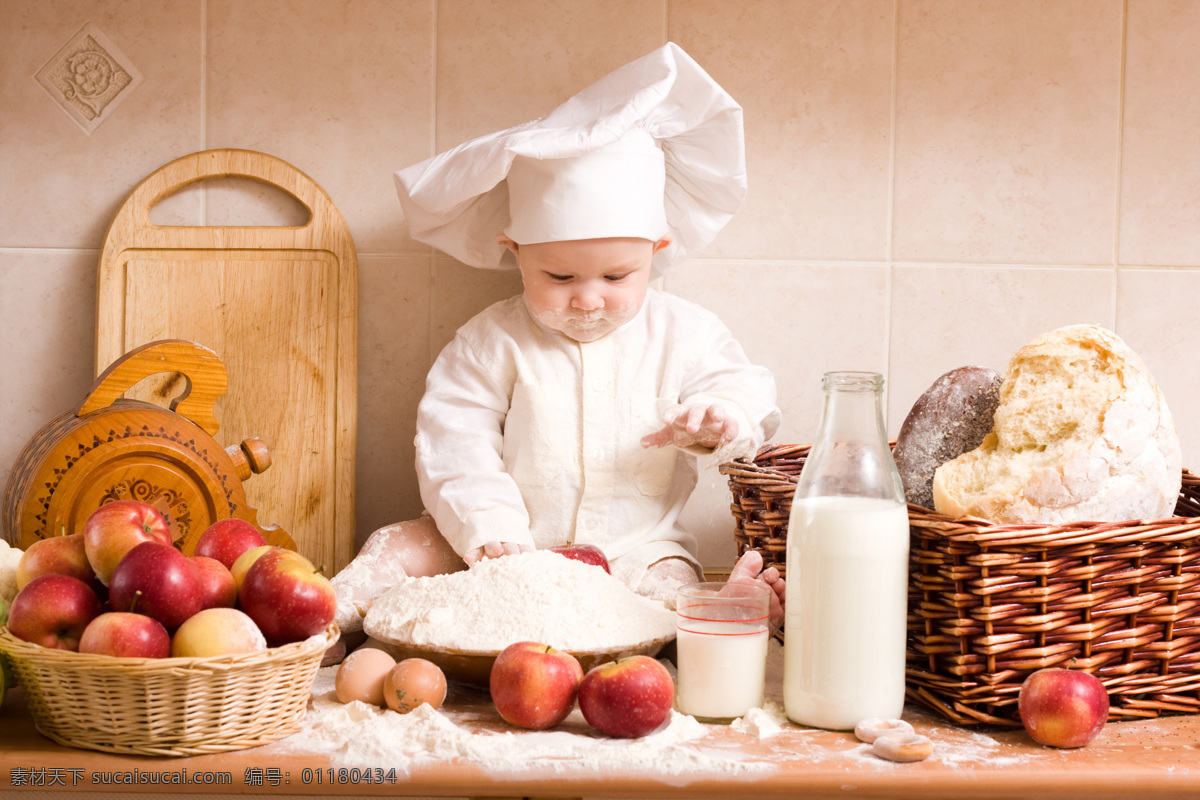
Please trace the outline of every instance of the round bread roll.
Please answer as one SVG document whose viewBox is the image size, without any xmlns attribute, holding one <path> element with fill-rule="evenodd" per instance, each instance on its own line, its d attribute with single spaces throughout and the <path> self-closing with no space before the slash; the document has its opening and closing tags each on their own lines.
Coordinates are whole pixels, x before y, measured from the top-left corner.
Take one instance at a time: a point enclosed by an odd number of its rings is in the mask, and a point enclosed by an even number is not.
<svg viewBox="0 0 1200 800">
<path fill-rule="evenodd" d="M 979 447 L 937 468 L 932 486 L 935 509 L 946 516 L 974 515 L 1001 524 L 1062 524 L 1081 521 L 1118 521 L 1169 517 L 1174 511 L 1181 483 L 1181 451 L 1173 421 L 1161 392 L 1140 358 L 1114 333 L 1094 325 L 1076 325 L 1050 331 L 1017 351 L 1007 367 L 992 430 Z"/>
<path fill-rule="evenodd" d="M 856 724 L 854 731 L 855 735 L 861 742 L 872 743 L 882 736 L 894 733 L 914 733 L 914 727 L 905 720 L 899 719 L 867 718 Z"/>
<path fill-rule="evenodd" d="M 890 761 L 902 763 L 920 761 L 929 757 L 934 752 L 934 746 L 931 740 L 924 735 L 909 732 L 905 733 L 889 733 L 881 736 L 874 741 L 872 751 L 875 755 Z"/>
<path fill-rule="evenodd" d="M 892 454 L 903 484 L 907 502 L 930 509 L 934 507 L 932 485 L 935 470 L 942 464 L 979 446 L 992 427 L 994 413 L 998 405 L 1002 378 L 996 370 L 975 366 L 965 366 L 950 371 L 939 377 L 916 401 L 901 428 Z"/>
</svg>

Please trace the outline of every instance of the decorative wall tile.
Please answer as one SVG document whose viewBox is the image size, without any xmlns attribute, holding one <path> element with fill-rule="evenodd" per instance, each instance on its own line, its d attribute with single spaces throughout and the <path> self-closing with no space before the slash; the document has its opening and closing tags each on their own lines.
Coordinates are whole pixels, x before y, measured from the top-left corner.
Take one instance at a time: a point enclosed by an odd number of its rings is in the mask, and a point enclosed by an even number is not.
<svg viewBox="0 0 1200 800">
<path fill-rule="evenodd" d="M 95 26 L 89 23 L 84 25 L 36 74 L 36 80 L 88 135 L 113 114 L 119 105 L 136 89 L 143 79 L 142 75 L 129 59 Z"/>
</svg>

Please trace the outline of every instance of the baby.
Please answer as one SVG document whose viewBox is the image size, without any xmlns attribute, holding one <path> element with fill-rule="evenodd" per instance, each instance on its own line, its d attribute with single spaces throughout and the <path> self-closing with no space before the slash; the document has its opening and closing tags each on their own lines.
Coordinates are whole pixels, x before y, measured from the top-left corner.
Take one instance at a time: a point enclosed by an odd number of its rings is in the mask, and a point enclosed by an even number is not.
<svg viewBox="0 0 1200 800">
<path fill-rule="evenodd" d="M 524 293 L 486 309 L 462 327 L 431 368 L 417 415 L 417 475 L 428 516 L 375 531 L 353 563 L 337 576 L 340 624 L 353 630 L 370 599 L 405 575 L 436 574 L 480 560 L 572 543 L 595 545 L 605 552 L 614 575 L 641 594 L 669 599 L 680 584 L 703 579 L 693 538 L 677 521 L 702 467 L 755 452 L 780 423 L 773 378 L 766 369 L 751 364 L 727 328 L 710 311 L 650 287 L 651 280 L 711 240 L 740 204 L 746 190 L 740 108 L 681 49 L 672 43 L 604 78 L 541 120 L 477 139 L 396 174 L 411 234 L 476 267 L 517 267 Z M 781 623 L 786 586 L 774 568 L 762 570 L 762 557 L 751 551 L 734 565 L 732 580 L 761 581 L 772 588 L 772 621 Z"/>
</svg>

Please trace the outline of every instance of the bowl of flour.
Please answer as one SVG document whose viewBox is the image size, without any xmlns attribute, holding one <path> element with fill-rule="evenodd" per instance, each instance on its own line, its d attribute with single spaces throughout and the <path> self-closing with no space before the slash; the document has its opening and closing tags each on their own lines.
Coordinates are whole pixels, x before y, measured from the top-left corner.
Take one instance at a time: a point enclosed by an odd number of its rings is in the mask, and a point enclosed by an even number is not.
<svg viewBox="0 0 1200 800">
<path fill-rule="evenodd" d="M 494 658 L 508 645 L 521 641 L 536 641 L 575 655 L 585 670 L 596 664 L 635 654 L 654 655 L 675 636 L 675 613 L 660 602 L 640 596 L 599 567 L 578 562 L 548 551 L 482 560 L 464 571 L 428 577 L 407 578 L 374 600 L 364 620 L 364 631 L 396 658 L 423 657 L 439 665 L 451 680 L 486 686 Z"/>
</svg>

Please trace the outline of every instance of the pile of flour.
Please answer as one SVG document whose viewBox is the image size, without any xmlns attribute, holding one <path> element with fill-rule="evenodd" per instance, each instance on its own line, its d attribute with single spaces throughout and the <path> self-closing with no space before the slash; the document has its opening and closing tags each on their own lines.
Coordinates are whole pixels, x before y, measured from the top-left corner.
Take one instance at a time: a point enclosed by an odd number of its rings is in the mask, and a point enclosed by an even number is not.
<svg viewBox="0 0 1200 800">
<path fill-rule="evenodd" d="M 475 562 L 468 570 L 437 576 L 405 579 L 375 599 L 364 621 L 364 630 L 375 639 L 466 651 L 498 651 L 517 641 L 536 641 L 561 650 L 576 652 L 619 649 L 674 636 L 676 615 L 661 603 L 639 596 L 601 568 L 575 561 L 547 550 Z"/>
</svg>

